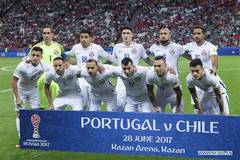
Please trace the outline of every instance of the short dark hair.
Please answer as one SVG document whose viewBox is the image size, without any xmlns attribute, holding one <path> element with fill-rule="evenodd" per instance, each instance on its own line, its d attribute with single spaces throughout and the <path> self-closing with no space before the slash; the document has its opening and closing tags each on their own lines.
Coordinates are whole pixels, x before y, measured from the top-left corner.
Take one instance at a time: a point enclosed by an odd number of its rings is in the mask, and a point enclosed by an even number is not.
<svg viewBox="0 0 240 160">
<path fill-rule="evenodd" d="M 121 28 L 121 32 L 126 29 L 127 30 L 131 30 L 129 31 L 133 32 L 133 29 L 132 28 L 128 26 L 125 26 Z"/>
<path fill-rule="evenodd" d="M 64 59 L 61 57 L 56 57 L 56 59 L 55 57 L 53 61 L 60 60 L 64 62 Z"/>
<path fill-rule="evenodd" d="M 164 60 L 162 61 L 166 62 L 165 57 L 163 56 L 158 55 L 160 56 L 156 56 L 154 60 Z"/>
<path fill-rule="evenodd" d="M 160 25 L 159 30 L 164 29 L 168 29 L 170 32 L 171 28 L 169 26 L 165 25 Z"/>
<path fill-rule="evenodd" d="M 94 59 L 89 59 L 88 58 L 87 63 L 91 63 L 94 62 L 97 66 L 98 64 L 98 62 Z"/>
<path fill-rule="evenodd" d="M 54 28 L 50 25 L 44 25 L 42 28 L 42 32 L 43 30 L 43 29 L 48 28 L 50 29 L 52 33 L 54 32 L 53 29 Z"/>
<path fill-rule="evenodd" d="M 33 51 L 37 51 L 41 52 L 41 55 L 43 53 L 43 49 L 40 47 L 36 46 L 32 48 L 31 53 Z"/>
<path fill-rule="evenodd" d="M 129 64 L 129 61 L 132 65 L 133 63 L 133 61 L 128 57 L 124 57 L 126 58 L 122 59 L 121 64 L 125 66 Z"/>
<path fill-rule="evenodd" d="M 92 34 L 90 30 L 88 29 L 84 29 L 80 31 L 80 35 L 84 33 L 89 34 L 87 35 L 92 36 Z"/>
<path fill-rule="evenodd" d="M 204 34 L 205 32 L 205 27 L 202 25 L 195 25 L 192 30 L 192 34 L 194 30 L 197 29 L 201 29 Z"/>
<path fill-rule="evenodd" d="M 202 67 L 203 67 L 202 61 L 199 59 L 193 59 L 190 63 L 190 67 L 195 67 L 199 65 Z"/>
</svg>

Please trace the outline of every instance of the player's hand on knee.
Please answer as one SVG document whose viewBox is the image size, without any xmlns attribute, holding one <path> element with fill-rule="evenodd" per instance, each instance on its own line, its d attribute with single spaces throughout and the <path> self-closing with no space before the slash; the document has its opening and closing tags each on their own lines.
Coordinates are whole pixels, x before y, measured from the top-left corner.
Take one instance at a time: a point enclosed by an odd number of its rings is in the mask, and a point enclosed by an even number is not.
<svg viewBox="0 0 240 160">
<path fill-rule="evenodd" d="M 181 113 L 181 111 L 180 107 L 176 107 L 176 113 Z"/>
<path fill-rule="evenodd" d="M 228 115 L 224 112 L 220 112 L 221 115 Z"/>
<path fill-rule="evenodd" d="M 54 110 L 54 108 L 53 104 L 49 104 L 48 110 L 49 109 L 50 110 Z"/>
<path fill-rule="evenodd" d="M 202 114 L 203 113 L 201 108 L 198 108 L 198 114 Z"/>
<path fill-rule="evenodd" d="M 19 98 L 17 98 L 16 101 L 17 106 L 21 108 L 22 108 L 22 106 L 23 104 L 21 99 Z"/>
<path fill-rule="evenodd" d="M 160 108 L 157 106 L 153 106 L 152 108 L 152 112 L 160 112 Z"/>
</svg>

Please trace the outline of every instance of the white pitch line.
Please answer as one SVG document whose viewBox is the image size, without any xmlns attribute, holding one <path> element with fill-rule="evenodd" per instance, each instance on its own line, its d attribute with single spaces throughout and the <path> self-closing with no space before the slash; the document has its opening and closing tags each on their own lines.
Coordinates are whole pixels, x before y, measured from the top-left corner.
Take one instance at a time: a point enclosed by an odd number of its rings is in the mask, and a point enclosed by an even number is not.
<svg viewBox="0 0 240 160">
<path fill-rule="evenodd" d="M 0 93 L 2 93 L 7 92 L 13 90 L 11 89 L 7 89 L 5 90 L 1 90 Z"/>
<path fill-rule="evenodd" d="M 10 72 L 8 71 L 14 71 L 14 69 L 12 70 L 6 69 L 10 67 L 16 67 L 14 66 L 6 66 L 2 68 L 1 69 L 1 70 L 6 71 Z"/>
</svg>

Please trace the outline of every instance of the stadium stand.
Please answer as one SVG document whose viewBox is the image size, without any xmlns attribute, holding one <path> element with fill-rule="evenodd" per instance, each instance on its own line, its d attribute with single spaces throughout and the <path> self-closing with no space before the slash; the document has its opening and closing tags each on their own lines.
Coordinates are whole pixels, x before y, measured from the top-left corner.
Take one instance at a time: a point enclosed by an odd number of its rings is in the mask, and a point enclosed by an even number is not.
<svg viewBox="0 0 240 160">
<path fill-rule="evenodd" d="M 210 2 L 198 0 L 166 0 L 161 3 L 157 0 L 150 0 L 146 1 L 140 0 L 112 0 L 110 4 L 108 0 L 89 0 L 85 1 L 73 0 L 64 0 L 56 2 L 44 0 L 23 1 L 11 0 L 12 1 L 1 0 L 0 11 L 0 49 L 7 48 L 13 50 L 27 50 L 34 44 L 41 40 L 41 27 L 45 24 L 51 24 L 55 30 L 55 40 L 63 44 L 65 48 L 70 48 L 79 41 L 79 31 L 83 28 L 91 28 L 94 35 L 94 41 L 106 48 L 112 47 L 113 43 L 118 41 L 120 36 L 119 31 L 122 26 L 127 25 L 132 26 L 135 30 L 135 40 L 141 43 L 147 48 L 157 40 L 159 25 L 166 24 L 171 28 L 173 40 L 179 43 L 184 44 L 191 40 L 190 29 L 194 24 L 199 23 L 203 24 L 207 29 L 208 40 L 219 46 L 239 46 L 240 20 L 240 6 L 238 0 L 211 0 Z"/>
</svg>

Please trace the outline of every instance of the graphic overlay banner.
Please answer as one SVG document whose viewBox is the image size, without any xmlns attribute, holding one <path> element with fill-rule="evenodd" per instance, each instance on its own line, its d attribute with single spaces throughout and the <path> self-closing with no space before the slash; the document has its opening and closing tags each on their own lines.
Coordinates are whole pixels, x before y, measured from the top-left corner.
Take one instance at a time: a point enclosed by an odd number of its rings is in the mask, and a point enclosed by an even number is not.
<svg viewBox="0 0 240 160">
<path fill-rule="evenodd" d="M 236 116 L 218 116 L 196 115 L 174 114 L 144 113 L 128 113 L 106 112 L 91 112 L 69 111 L 54 111 L 20 110 L 21 135 L 20 144 L 23 149 L 59 150 L 67 151 L 86 152 L 111 153 L 139 155 L 165 156 L 174 157 L 197 157 L 201 158 L 234 159 L 240 158 L 240 154 L 239 150 L 240 146 L 240 117 Z"/>
</svg>

